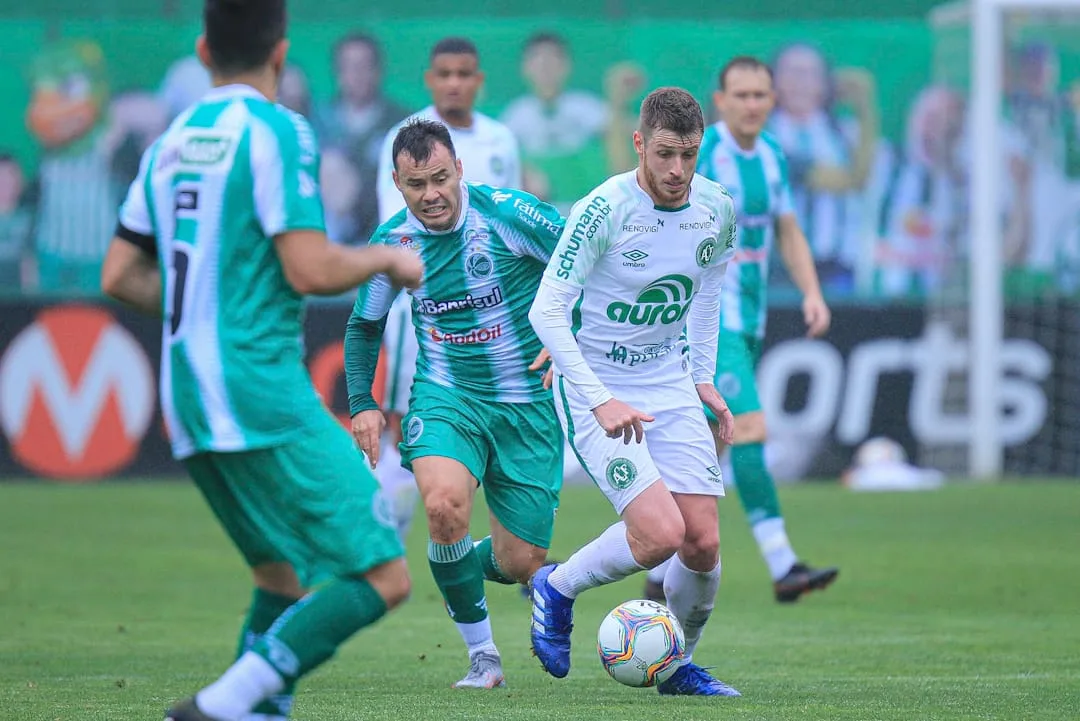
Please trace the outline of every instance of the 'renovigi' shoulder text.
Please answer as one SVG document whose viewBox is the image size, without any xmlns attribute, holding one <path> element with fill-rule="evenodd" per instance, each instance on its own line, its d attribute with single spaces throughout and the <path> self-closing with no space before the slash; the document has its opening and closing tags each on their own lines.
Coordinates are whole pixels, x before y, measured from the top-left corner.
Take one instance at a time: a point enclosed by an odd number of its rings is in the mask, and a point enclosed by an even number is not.
<svg viewBox="0 0 1080 721">
<path fill-rule="evenodd" d="M 606 199 L 601 196 L 596 196 L 590 201 L 581 214 L 573 229 L 565 250 L 559 256 L 559 267 L 556 274 L 561 279 L 568 280 L 578 253 L 583 243 L 592 240 L 605 218 L 612 213 L 612 208 Z"/>
</svg>

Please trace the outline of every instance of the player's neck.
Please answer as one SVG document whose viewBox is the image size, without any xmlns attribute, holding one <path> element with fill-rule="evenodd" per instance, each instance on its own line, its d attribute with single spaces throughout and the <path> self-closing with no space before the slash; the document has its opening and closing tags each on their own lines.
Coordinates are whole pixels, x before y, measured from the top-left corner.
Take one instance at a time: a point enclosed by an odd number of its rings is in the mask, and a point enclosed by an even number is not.
<svg viewBox="0 0 1080 721">
<path fill-rule="evenodd" d="M 277 92 L 277 77 L 270 68 L 228 76 L 213 75 L 212 84 L 214 88 L 232 85 L 245 85 L 251 87 L 269 100 L 275 101 Z"/>
<path fill-rule="evenodd" d="M 745 151 L 754 151 L 759 136 L 756 134 L 746 135 L 748 134 L 737 134 L 732 131 L 732 137 L 739 148 Z"/>
<path fill-rule="evenodd" d="M 474 115 L 472 110 L 456 111 L 442 111 L 436 108 L 436 113 L 442 121 L 453 128 L 462 129 L 468 129 L 472 128 L 474 121 Z"/>
<path fill-rule="evenodd" d="M 675 211 L 684 208 L 688 203 L 690 195 L 690 189 L 688 185 L 685 195 L 678 201 L 671 201 L 658 199 L 657 195 L 654 193 L 646 179 L 643 168 L 639 166 L 635 174 L 636 182 L 638 186 L 652 201 L 655 208 L 662 210 L 666 210 Z"/>
</svg>

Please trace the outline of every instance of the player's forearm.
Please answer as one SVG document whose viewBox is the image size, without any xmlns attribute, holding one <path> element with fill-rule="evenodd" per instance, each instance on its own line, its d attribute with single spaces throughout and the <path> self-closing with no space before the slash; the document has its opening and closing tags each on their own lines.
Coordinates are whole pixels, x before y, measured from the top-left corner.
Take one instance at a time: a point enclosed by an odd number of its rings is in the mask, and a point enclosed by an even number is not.
<svg viewBox="0 0 1080 721">
<path fill-rule="evenodd" d="M 567 322 L 567 309 L 576 292 L 572 289 L 542 282 L 529 314 L 529 319 L 537 335 L 548 351 L 558 372 L 588 399 L 590 409 L 596 408 L 613 397 L 586 362 Z"/>
<path fill-rule="evenodd" d="M 307 280 L 307 289 L 299 291 L 305 294 L 318 295 L 337 295 L 353 289 L 369 280 L 376 275 L 388 272 L 392 264 L 392 250 L 386 246 L 370 246 L 362 248 L 352 248 L 331 244 L 326 244 L 324 252 Z"/>
<path fill-rule="evenodd" d="M 385 317 L 376 321 L 364 319 L 355 308 L 347 324 L 344 345 L 344 364 L 349 401 L 350 415 L 366 410 L 378 410 L 378 405 L 373 396 L 373 385 L 386 321 Z"/>
<path fill-rule="evenodd" d="M 820 296 L 821 292 L 819 280 L 811 251 L 807 240 L 794 219 L 781 221 L 779 237 L 781 258 L 794 284 L 805 297 Z"/>
</svg>

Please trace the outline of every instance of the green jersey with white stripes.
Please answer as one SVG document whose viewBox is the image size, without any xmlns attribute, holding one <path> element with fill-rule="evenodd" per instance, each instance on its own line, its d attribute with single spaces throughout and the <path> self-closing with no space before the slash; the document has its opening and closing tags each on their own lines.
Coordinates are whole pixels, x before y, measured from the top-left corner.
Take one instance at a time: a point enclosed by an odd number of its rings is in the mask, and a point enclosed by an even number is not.
<svg viewBox="0 0 1080 721">
<path fill-rule="evenodd" d="M 180 116 L 146 153 L 120 213 L 121 230 L 154 239 L 162 273 L 164 316 L 160 377 L 162 405 L 174 453 L 179 459 L 203 451 L 227 452 L 248 450 L 282 444 L 304 432 L 314 413 L 325 412 L 303 363 L 302 298 L 287 282 L 273 242 L 275 235 L 294 230 L 323 230 L 324 223 L 318 183 L 319 152 L 311 128 L 301 116 L 271 102 L 248 86 L 233 85 L 215 89 Z"/>
<path fill-rule="evenodd" d="M 421 287 L 411 292 L 413 323 L 419 346 L 416 379 L 463 391 L 472 397 L 495 402 L 526 403 L 550 399 L 550 391 L 543 389 L 541 375 L 527 369 L 542 348 L 528 317 L 541 277 L 562 232 L 564 221 L 555 208 L 522 191 L 497 189 L 486 185 L 461 183 L 462 206 L 456 227 L 446 232 L 431 232 L 405 208 L 380 226 L 370 242 L 412 248 L 421 255 L 425 269 Z M 352 322 L 383 321 L 398 291 L 385 276 L 377 276 L 360 289 L 354 308 Z M 350 383 L 350 401 L 354 413 L 371 405 L 363 380 Z M 349 364 L 363 362 L 364 353 L 350 354 L 347 334 L 347 376 L 356 371 Z"/>
<path fill-rule="evenodd" d="M 738 231 L 734 259 L 728 266 L 722 291 L 721 322 L 724 329 L 760 338 L 765 336 L 767 290 L 769 258 L 779 217 L 794 212 L 785 157 L 778 143 L 767 133 L 761 133 L 752 150 L 741 149 L 724 123 L 716 123 L 705 130 L 699 158 L 698 172 L 723 186 L 733 198 L 736 206 Z"/>
</svg>

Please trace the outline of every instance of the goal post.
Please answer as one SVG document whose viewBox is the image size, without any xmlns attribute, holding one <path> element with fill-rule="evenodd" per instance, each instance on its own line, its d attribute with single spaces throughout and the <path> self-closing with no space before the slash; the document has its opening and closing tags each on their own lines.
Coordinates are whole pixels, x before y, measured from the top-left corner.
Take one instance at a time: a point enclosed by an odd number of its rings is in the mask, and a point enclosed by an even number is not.
<svg viewBox="0 0 1080 721">
<path fill-rule="evenodd" d="M 970 258 L 968 406 L 971 432 L 968 453 L 969 474 L 974 478 L 984 480 L 1001 477 L 1004 467 L 1004 446 L 1002 438 L 1002 358 L 1004 338 L 1005 310 L 1003 279 L 1004 231 L 998 210 L 1002 193 L 999 156 L 1004 144 L 1002 124 L 1003 84 L 1007 46 L 1007 14 L 1041 11 L 1080 12 L 1080 0 L 972 0 L 970 7 L 971 49 L 970 53 L 972 166 L 968 200 L 971 211 L 971 249 Z"/>
</svg>

